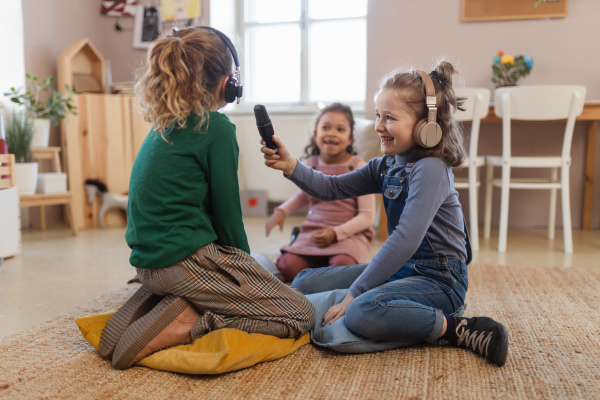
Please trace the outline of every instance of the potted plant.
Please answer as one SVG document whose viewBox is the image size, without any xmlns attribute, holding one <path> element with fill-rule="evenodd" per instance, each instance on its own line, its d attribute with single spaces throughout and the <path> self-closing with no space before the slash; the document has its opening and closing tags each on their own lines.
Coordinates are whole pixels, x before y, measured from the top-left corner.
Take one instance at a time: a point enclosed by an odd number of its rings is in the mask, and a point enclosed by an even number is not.
<svg viewBox="0 0 600 400">
<path fill-rule="evenodd" d="M 511 55 L 506 55 L 503 51 L 499 51 L 493 60 L 492 69 L 492 82 L 496 84 L 496 87 L 509 86 L 515 86 L 520 78 L 528 76 L 533 66 L 533 59 L 529 56 L 520 55 L 515 57 Z"/>
<path fill-rule="evenodd" d="M 25 75 L 30 84 L 25 89 L 12 87 L 9 92 L 3 94 L 9 97 L 12 102 L 24 106 L 33 119 L 34 131 L 34 137 L 32 141 L 32 146 L 37 147 L 47 147 L 49 138 L 50 124 L 55 126 L 70 113 L 76 115 L 76 108 L 72 103 L 72 89 L 69 85 L 65 85 L 66 94 L 64 95 L 53 88 L 55 79 L 51 76 L 43 79 L 30 74 Z"/>
<path fill-rule="evenodd" d="M 13 110 L 11 118 L 6 127 L 6 142 L 9 154 L 14 154 L 16 163 L 15 166 L 15 178 L 18 189 L 19 195 L 30 195 L 36 192 L 38 172 L 38 163 L 34 162 L 31 150 L 31 146 L 33 137 L 33 120 L 28 114 L 26 110 Z"/>
</svg>

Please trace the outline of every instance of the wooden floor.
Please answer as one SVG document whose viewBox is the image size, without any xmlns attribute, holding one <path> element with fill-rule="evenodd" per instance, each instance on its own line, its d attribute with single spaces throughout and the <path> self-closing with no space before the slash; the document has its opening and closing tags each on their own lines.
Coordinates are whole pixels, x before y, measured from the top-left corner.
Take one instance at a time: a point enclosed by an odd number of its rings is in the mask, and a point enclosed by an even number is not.
<svg viewBox="0 0 600 400">
<path fill-rule="evenodd" d="M 0 270 L 0 337 L 4 337 L 48 320 L 61 313 L 99 296 L 111 289 L 124 285 L 135 273 L 128 261 L 129 251 L 124 239 L 125 228 L 81 230 L 75 238 L 67 227 L 50 227 L 46 232 L 27 230 L 23 232 L 21 255 L 5 260 Z M 541 229 L 513 229 L 509 231 L 507 254 L 497 253 L 497 236 L 488 241 L 480 239 L 481 249 L 475 253 L 473 262 L 497 265 L 542 266 L 568 268 L 587 267 L 600 267 L 600 231 L 574 231 L 574 255 L 563 254 L 562 231 L 556 231 L 556 241 L 550 243 L 546 237 L 546 231 Z M 300 224 L 304 217 L 290 216 L 286 221 L 284 232 L 274 230 L 269 237 L 265 237 L 264 225 L 266 218 L 258 217 L 245 217 L 246 229 L 252 252 L 263 254 L 273 259 L 277 256 L 279 248 L 289 240 L 292 227 Z M 371 255 L 379 249 L 381 243 L 376 242 Z"/>
</svg>

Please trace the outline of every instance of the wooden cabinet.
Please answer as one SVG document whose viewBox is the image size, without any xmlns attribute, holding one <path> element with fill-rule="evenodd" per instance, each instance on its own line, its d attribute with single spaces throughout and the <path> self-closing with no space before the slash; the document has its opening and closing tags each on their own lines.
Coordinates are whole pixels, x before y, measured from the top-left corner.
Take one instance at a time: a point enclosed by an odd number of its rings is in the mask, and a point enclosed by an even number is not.
<svg viewBox="0 0 600 400">
<path fill-rule="evenodd" d="M 98 214 L 102 199 L 98 196 L 91 204 L 87 198 L 84 183 L 87 179 L 99 179 L 107 185 L 109 192 L 120 194 L 127 193 L 132 165 L 141 144 L 151 128 L 151 124 L 145 122 L 136 107 L 137 99 L 130 95 L 86 93 L 74 96 L 78 115 L 68 117 L 62 124 L 63 155 L 68 175 L 69 190 L 73 193 L 73 210 L 75 226 L 79 228 L 99 227 Z M 123 213 L 117 210 L 108 211 L 105 222 L 107 226 L 121 226 L 126 223 Z"/>
</svg>

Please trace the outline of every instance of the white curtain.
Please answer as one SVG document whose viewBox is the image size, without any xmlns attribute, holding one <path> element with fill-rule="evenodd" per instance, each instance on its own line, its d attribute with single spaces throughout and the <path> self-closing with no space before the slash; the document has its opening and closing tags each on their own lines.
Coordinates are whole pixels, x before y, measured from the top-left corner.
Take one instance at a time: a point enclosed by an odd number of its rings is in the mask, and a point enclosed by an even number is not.
<svg viewBox="0 0 600 400">
<path fill-rule="evenodd" d="M 9 99 L 3 95 L 11 87 L 22 87 L 25 83 L 24 50 L 23 15 L 22 10 L 22 0 L 0 0 L 0 7 L 0 103 L 6 108 L 10 103 Z"/>
</svg>

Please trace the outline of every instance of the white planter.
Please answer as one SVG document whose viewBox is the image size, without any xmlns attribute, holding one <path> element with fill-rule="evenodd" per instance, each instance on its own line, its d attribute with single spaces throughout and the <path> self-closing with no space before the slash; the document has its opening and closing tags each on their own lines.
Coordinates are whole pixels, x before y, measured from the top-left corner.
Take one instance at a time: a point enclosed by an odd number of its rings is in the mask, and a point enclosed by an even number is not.
<svg viewBox="0 0 600 400">
<path fill-rule="evenodd" d="M 33 136 L 31 146 L 34 147 L 49 147 L 50 125 L 50 120 L 45 118 L 35 118 L 33 125 Z"/>
<path fill-rule="evenodd" d="M 35 194 L 37 185 L 38 173 L 38 165 L 37 161 L 32 163 L 15 163 L 15 182 L 18 189 L 19 195 L 30 195 Z"/>
</svg>

